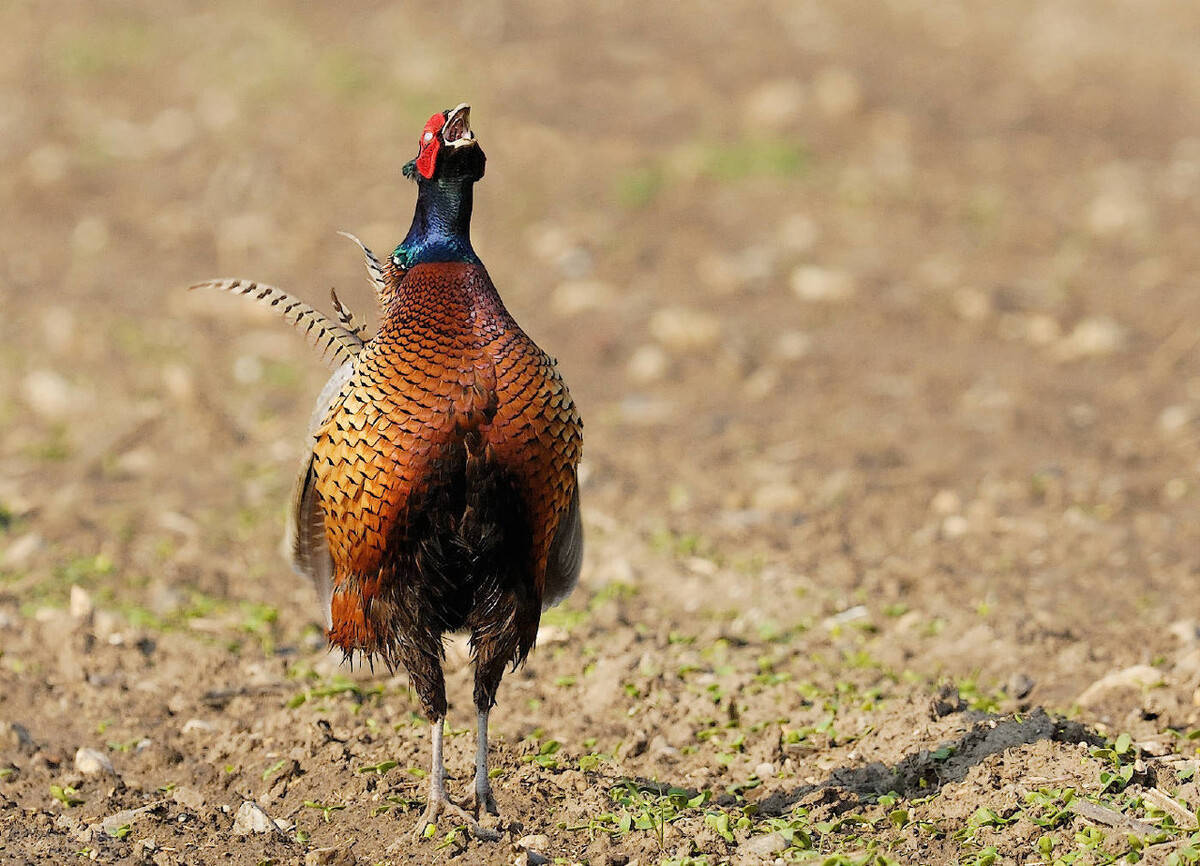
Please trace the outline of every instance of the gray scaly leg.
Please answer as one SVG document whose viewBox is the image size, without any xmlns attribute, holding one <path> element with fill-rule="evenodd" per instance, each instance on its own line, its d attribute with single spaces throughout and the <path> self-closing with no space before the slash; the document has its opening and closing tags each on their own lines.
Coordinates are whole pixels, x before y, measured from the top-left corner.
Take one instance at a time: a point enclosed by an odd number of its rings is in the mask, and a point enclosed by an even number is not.
<svg viewBox="0 0 1200 866">
<path fill-rule="evenodd" d="M 475 801 L 476 813 L 484 811 L 492 815 L 499 815 L 497 804 L 492 793 L 488 771 L 488 726 L 489 710 L 478 710 L 478 723 L 475 780 Z"/>
<path fill-rule="evenodd" d="M 427 808 L 417 823 L 414 833 L 414 839 L 418 840 L 424 837 L 427 826 L 436 825 L 438 817 L 444 814 L 450 815 L 466 824 L 477 838 L 487 841 L 494 841 L 500 838 L 499 834 L 492 830 L 482 827 L 471 814 L 448 799 L 445 792 L 445 776 L 443 754 L 443 719 L 438 719 L 433 722 L 431 730 L 432 752 L 429 799 Z"/>
</svg>

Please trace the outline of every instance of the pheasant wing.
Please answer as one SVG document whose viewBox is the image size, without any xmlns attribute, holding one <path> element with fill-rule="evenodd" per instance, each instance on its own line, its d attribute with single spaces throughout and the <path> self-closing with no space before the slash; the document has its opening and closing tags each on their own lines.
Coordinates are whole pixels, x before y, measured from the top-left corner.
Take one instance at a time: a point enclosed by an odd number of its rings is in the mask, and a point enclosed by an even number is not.
<svg viewBox="0 0 1200 866">
<path fill-rule="evenodd" d="M 579 499 L 578 482 L 576 477 L 571 500 L 556 529 L 548 555 L 542 605 L 543 611 L 565 600 L 576 584 L 580 573 L 583 556 L 583 535 Z"/>
<path fill-rule="evenodd" d="M 334 372 L 320 393 L 310 420 L 308 431 L 309 452 L 295 483 L 284 544 L 294 570 L 312 581 L 317 592 L 326 629 L 331 628 L 331 608 L 333 563 L 327 540 L 324 514 L 315 487 L 314 455 L 311 448 L 316 433 L 325 422 L 353 372 L 353 362 L 346 362 Z"/>
<path fill-rule="evenodd" d="M 320 602 L 325 629 L 332 627 L 331 609 L 333 562 L 326 540 L 324 516 L 314 487 L 313 456 L 310 454 L 297 478 L 290 511 L 285 543 L 294 570 L 312 581 Z"/>
</svg>

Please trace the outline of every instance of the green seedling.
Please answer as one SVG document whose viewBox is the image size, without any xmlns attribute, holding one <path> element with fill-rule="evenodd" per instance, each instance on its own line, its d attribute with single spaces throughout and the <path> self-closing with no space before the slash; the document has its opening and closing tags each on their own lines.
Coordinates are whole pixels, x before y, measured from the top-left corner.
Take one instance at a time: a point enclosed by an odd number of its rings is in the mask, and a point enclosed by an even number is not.
<svg viewBox="0 0 1200 866">
<path fill-rule="evenodd" d="M 87 801 L 77 796 L 78 793 L 75 788 L 68 786 L 50 785 L 50 795 L 68 808 L 81 805 Z"/>
<path fill-rule="evenodd" d="M 325 804 L 311 800 L 305 800 L 303 804 L 306 807 L 321 810 L 324 822 L 329 823 L 333 812 L 346 809 L 346 804 Z"/>
<path fill-rule="evenodd" d="M 386 760 L 374 765 L 369 765 L 358 768 L 357 772 L 361 774 L 373 773 L 382 776 L 392 769 L 398 766 L 398 762 L 393 760 Z"/>
<path fill-rule="evenodd" d="M 541 743 L 536 753 L 531 755 L 526 755 L 522 757 L 522 761 L 535 763 L 544 768 L 554 770 L 559 768 L 558 760 L 555 756 L 562 746 L 558 741 L 552 739 Z"/>
</svg>

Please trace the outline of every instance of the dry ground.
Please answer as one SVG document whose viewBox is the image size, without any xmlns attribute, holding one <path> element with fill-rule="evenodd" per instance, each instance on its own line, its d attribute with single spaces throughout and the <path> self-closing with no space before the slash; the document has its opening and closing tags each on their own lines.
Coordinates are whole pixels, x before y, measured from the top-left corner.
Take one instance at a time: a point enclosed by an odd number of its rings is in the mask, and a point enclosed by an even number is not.
<svg viewBox="0 0 1200 866">
<path fill-rule="evenodd" d="M 1007 2 L 537 3 L 364 4 L 350 15 L 324 4 L 12 2 L 0 6 L 0 589 L 0 853 L 5 862 L 260 863 L 560 862 L 585 864 L 1195 862 L 1200 668 L 1200 306 L 1200 7 L 1184 0 Z M 428 734 L 402 676 L 343 669 L 322 648 L 313 592 L 291 576 L 276 546 L 305 420 L 323 373 L 297 337 L 241 300 L 185 294 L 194 279 L 238 274 L 280 284 L 322 305 L 331 284 L 360 310 L 372 299 L 346 228 L 387 253 L 406 231 L 414 190 L 399 174 L 429 113 L 467 99 L 490 164 L 477 195 L 476 245 L 517 318 L 559 361 L 587 421 L 584 496 L 589 548 L 580 590 L 550 617 L 530 664 L 506 680 L 493 723 L 503 841 L 481 844 L 448 823 L 419 846 L 407 840 L 424 794 Z M 452 647 L 450 769 L 457 790 L 469 780 L 469 673 Z M 247 800 L 276 820 L 261 833 L 232 832 Z"/>
</svg>

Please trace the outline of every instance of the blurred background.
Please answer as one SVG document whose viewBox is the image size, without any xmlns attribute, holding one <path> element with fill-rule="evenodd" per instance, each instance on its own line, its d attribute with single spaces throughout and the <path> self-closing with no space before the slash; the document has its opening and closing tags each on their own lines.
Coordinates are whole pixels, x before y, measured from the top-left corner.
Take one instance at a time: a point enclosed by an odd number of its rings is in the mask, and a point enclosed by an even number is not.
<svg viewBox="0 0 1200 866">
<path fill-rule="evenodd" d="M 325 309 L 329 287 L 373 319 L 373 296 L 347 229 L 385 256 L 407 231 L 415 189 L 399 174 L 428 115 L 466 100 L 489 164 L 476 193 L 474 243 L 512 312 L 560 365 L 585 418 L 585 518 L 591 541 L 581 599 L 611 585 L 634 587 L 647 619 L 673 628 L 699 622 L 753 639 L 842 617 L 869 621 L 871 651 L 922 679 L 965 675 L 1000 686 L 1026 676 L 1038 703 L 1065 709 L 1106 672 L 1164 662 L 1193 640 L 1200 547 L 1200 244 L 1200 6 L 1179 0 L 728 2 L 563 4 L 550 2 L 366 3 L 344 12 L 326 4 L 6 2 L 0 10 L 0 599 L 12 690 L 28 669 L 71 679 L 45 644 L 57 610 L 102 608 L 112 635 L 142 626 L 204 636 L 198 670 L 220 668 L 227 647 L 259 653 L 254 635 L 297 646 L 318 620 L 313 593 L 291 576 L 276 546 L 308 411 L 325 373 L 296 334 L 246 301 L 189 295 L 183 287 L 210 276 L 244 276 L 280 286 Z M 1192 673 L 1182 671 L 1158 722 L 1192 720 Z M 1119 722 L 1098 702 L 1090 718 Z"/>
</svg>

